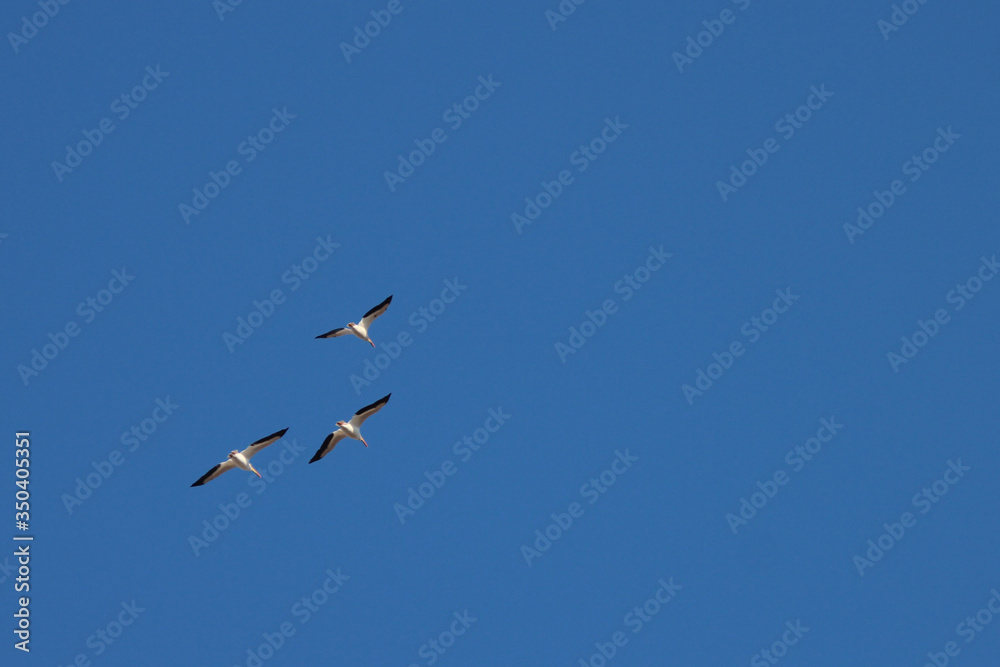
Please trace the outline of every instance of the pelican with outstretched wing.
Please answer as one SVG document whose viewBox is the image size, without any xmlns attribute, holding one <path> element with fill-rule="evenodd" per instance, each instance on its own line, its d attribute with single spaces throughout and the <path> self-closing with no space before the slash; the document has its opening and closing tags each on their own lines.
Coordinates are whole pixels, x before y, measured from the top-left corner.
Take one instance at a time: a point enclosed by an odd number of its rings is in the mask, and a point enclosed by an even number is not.
<svg viewBox="0 0 1000 667">
<path fill-rule="evenodd" d="M 199 486 L 215 479 L 227 471 L 237 467 L 262 477 L 249 461 L 258 452 L 280 439 L 289 429 L 285 428 L 253 443 L 242 451 L 234 450 L 229 453 L 227 460 L 216 465 L 194 483 L 192 487 Z"/>
<path fill-rule="evenodd" d="M 380 410 L 388 402 L 390 394 L 367 406 L 362 408 L 351 418 L 349 422 L 341 421 L 335 422 L 338 428 L 328 435 L 321 446 L 308 463 L 312 463 L 322 458 L 332 451 L 336 444 L 345 437 L 359 440 L 367 447 L 367 443 L 361 434 L 360 427 L 366 419 Z"/>
<path fill-rule="evenodd" d="M 369 336 L 368 331 L 375 319 L 384 313 L 387 309 L 392 299 L 392 294 L 382 302 L 368 311 L 363 317 L 359 323 L 349 322 L 346 327 L 337 328 L 315 337 L 318 339 L 335 337 L 352 334 L 359 338 L 368 342 L 375 348 L 375 345 Z"/>
</svg>

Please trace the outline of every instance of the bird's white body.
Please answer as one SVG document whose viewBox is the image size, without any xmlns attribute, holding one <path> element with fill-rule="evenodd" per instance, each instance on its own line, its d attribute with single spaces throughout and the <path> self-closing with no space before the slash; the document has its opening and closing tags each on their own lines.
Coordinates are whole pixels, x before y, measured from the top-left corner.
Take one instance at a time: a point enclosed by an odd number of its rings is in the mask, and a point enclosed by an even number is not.
<svg viewBox="0 0 1000 667">
<path fill-rule="evenodd" d="M 344 422 L 342 421 L 337 423 L 340 429 L 346 436 L 356 440 L 362 440 L 360 432 L 360 426 L 356 426 L 349 422 Z"/>
<path fill-rule="evenodd" d="M 255 472 L 251 465 L 248 458 L 239 451 L 235 450 L 229 454 L 229 459 L 233 461 L 236 466 L 243 470 L 250 472 Z"/>
<path fill-rule="evenodd" d="M 349 323 L 347 328 L 357 337 L 368 342 L 374 346 L 374 344 L 368 335 L 368 328 L 362 323 L 357 324 L 353 323 Z"/>
</svg>

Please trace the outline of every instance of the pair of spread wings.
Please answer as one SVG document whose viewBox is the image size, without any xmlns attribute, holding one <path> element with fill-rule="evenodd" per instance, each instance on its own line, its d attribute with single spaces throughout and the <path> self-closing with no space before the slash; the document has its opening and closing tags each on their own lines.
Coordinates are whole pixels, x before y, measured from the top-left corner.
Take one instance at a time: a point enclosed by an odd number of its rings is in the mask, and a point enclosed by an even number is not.
<svg viewBox="0 0 1000 667">
<path fill-rule="evenodd" d="M 388 401 L 391 394 L 386 395 L 386 396 L 356 412 L 349 422 L 356 432 L 367 418 L 379 411 Z M 348 437 L 342 429 L 338 428 L 327 436 L 321 446 L 317 451 L 309 462 L 310 463 L 317 461 L 327 455 L 342 438 Z"/>
<path fill-rule="evenodd" d="M 274 443 L 279 439 L 287 432 L 288 428 L 282 430 L 265 437 L 253 443 L 240 452 L 247 460 L 267 446 Z M 218 477 L 225 472 L 236 467 L 236 465 L 232 459 L 228 459 L 216 465 L 192 485 L 192 487 L 202 485 Z"/>
<path fill-rule="evenodd" d="M 382 302 L 368 311 L 363 317 L 359 323 L 361 328 L 367 331 L 374 320 L 386 311 L 392 299 L 392 294 Z M 349 328 L 341 327 L 332 330 L 324 334 L 319 335 L 315 338 L 328 338 L 351 334 L 353 333 Z"/>
</svg>

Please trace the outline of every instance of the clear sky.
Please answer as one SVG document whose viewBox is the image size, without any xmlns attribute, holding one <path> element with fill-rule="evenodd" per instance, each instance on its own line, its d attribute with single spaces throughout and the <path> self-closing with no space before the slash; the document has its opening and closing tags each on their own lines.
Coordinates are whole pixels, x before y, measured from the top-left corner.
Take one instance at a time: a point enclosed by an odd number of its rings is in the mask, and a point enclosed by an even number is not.
<svg viewBox="0 0 1000 667">
<path fill-rule="evenodd" d="M 409 0 L 335 3 L 185 0 L 158 6 L 18 0 L 1 9 L 4 109 L 0 258 L 3 419 L 0 605 L 7 620 L 2 664 L 75 665 L 852 665 L 995 664 L 1000 652 L 997 497 L 997 331 L 1000 320 L 998 173 L 996 6 L 979 3 L 797 3 L 788 1 L 431 3 Z M 370 448 L 348 439 L 319 463 L 306 464 L 336 422 L 391 392 L 390 402 L 363 426 Z M 252 460 L 265 479 L 237 469 L 197 489 L 189 486 L 229 452 L 286 427 L 287 434 Z M 30 431 L 30 529 L 15 529 L 15 432 Z M 392 304 L 371 329 L 377 349 L 355 338 L 313 338 L 353 320 L 391 294 Z M 29 592 L 15 593 L 15 535 L 32 535 Z M 30 594 L 30 656 L 15 650 L 12 615 Z"/>
</svg>

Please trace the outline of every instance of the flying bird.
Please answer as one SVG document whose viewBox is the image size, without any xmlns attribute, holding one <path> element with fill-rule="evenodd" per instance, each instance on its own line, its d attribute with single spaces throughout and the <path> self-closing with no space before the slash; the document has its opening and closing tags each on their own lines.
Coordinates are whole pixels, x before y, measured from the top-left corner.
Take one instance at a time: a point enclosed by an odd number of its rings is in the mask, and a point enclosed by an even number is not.
<svg viewBox="0 0 1000 667">
<path fill-rule="evenodd" d="M 217 464 L 191 486 L 193 487 L 202 485 L 217 478 L 225 472 L 236 467 L 253 473 L 260 477 L 260 473 L 251 465 L 250 460 L 253 456 L 264 448 L 280 439 L 288 429 L 286 428 L 282 430 L 265 437 L 253 443 L 242 451 L 234 450 L 229 453 L 227 460 Z"/>
<path fill-rule="evenodd" d="M 352 334 L 359 338 L 368 342 L 374 347 L 376 346 L 368 335 L 368 330 L 375 319 L 385 312 L 392 300 L 392 294 L 382 302 L 368 311 L 362 318 L 359 324 L 349 322 L 346 327 L 337 328 L 316 337 L 318 339 L 335 337 Z"/>
<path fill-rule="evenodd" d="M 341 421 L 336 422 L 338 428 L 328 435 L 309 463 L 317 461 L 327 455 L 342 438 L 347 437 L 360 441 L 367 447 L 367 443 L 361 434 L 360 427 L 366 419 L 380 410 L 388 402 L 390 394 L 367 406 L 362 408 L 353 416 L 349 422 Z"/>
</svg>

